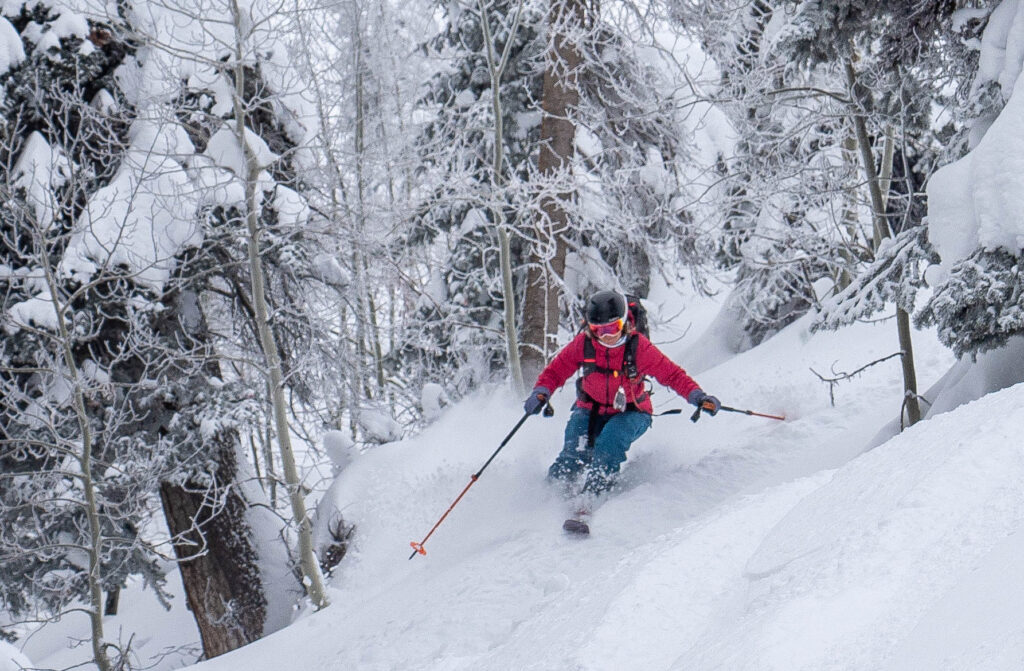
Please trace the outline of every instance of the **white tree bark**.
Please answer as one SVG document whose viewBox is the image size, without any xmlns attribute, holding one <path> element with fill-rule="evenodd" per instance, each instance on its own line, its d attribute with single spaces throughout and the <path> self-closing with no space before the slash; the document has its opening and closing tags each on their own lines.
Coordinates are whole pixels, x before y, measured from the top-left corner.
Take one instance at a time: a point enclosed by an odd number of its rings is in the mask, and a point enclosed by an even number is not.
<svg viewBox="0 0 1024 671">
<path fill-rule="evenodd" d="M 492 175 L 493 195 L 492 213 L 499 240 L 499 253 L 503 292 L 504 314 L 504 327 L 509 368 L 515 393 L 525 394 L 525 385 L 519 353 L 519 346 L 516 328 L 516 315 L 515 296 L 512 276 L 510 242 L 502 207 L 501 189 L 503 182 L 504 143 L 503 138 L 503 122 L 500 83 L 519 24 L 523 5 L 522 0 L 518 3 L 513 23 L 500 60 L 496 56 L 485 0 L 478 0 L 486 56 L 491 83 L 492 111 L 494 118 Z"/>
<path fill-rule="evenodd" d="M 257 329 L 266 365 L 266 374 L 269 380 L 277 439 L 293 514 L 298 530 L 299 557 L 304 585 L 313 604 L 319 609 L 327 606 L 328 602 L 320 569 L 313 550 L 312 525 L 306 508 L 290 436 L 288 413 L 279 349 L 270 325 L 265 289 L 265 280 L 260 250 L 259 200 L 263 196 L 258 191 L 258 177 L 265 167 L 260 164 L 247 138 L 247 116 L 244 95 L 245 70 L 243 45 L 247 43 L 242 13 L 236 0 L 232 0 L 231 6 L 235 35 L 234 93 L 233 104 L 236 136 L 244 157 L 245 211 L 248 257 Z"/>
<path fill-rule="evenodd" d="M 876 168 L 863 112 L 856 112 L 852 115 L 866 179 L 872 201 L 874 232 L 874 246 L 876 250 L 883 239 L 891 237 L 891 231 L 885 218 L 885 202 Z M 907 413 L 908 424 L 913 425 L 922 418 L 918 398 L 917 385 L 909 313 L 897 306 L 896 313 L 899 343 L 903 354 L 901 358 L 904 383 L 904 403 Z M 847 82 L 854 97 L 855 103 L 863 107 L 864 94 L 858 82 L 852 63 L 847 62 L 845 66 Z M 889 170 L 891 170 L 891 148 L 887 153 L 889 157 Z"/>
<path fill-rule="evenodd" d="M 73 391 L 73 405 L 81 434 L 81 450 L 77 455 L 89 532 L 88 561 L 88 606 L 87 611 L 90 623 L 90 637 L 94 660 L 100 671 L 112 671 L 112 666 L 106 651 L 107 647 L 104 635 L 101 561 L 103 545 L 102 533 L 96 499 L 96 493 L 91 472 L 92 466 L 93 438 L 85 403 L 81 379 L 72 348 L 71 337 L 65 317 L 67 306 L 61 302 L 59 289 L 44 241 L 40 240 L 41 260 L 56 320 L 66 371 L 67 382 Z"/>
</svg>

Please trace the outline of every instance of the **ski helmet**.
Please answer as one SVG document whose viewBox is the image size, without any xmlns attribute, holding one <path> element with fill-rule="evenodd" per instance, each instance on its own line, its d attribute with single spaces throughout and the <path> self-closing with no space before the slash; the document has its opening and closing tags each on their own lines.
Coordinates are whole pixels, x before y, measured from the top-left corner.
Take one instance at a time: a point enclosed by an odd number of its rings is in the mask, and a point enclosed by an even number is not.
<svg viewBox="0 0 1024 671">
<path fill-rule="evenodd" d="M 627 305 L 624 296 L 614 291 L 604 290 L 591 295 L 586 306 L 586 319 L 589 324 L 606 324 L 620 319 L 625 321 L 627 314 Z"/>
</svg>

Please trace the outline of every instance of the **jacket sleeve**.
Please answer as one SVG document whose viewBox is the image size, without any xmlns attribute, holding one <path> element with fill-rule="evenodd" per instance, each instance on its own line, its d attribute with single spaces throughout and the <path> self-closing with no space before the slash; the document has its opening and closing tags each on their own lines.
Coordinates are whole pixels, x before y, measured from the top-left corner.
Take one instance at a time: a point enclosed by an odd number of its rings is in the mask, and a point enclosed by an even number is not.
<svg viewBox="0 0 1024 671">
<path fill-rule="evenodd" d="M 645 337 L 640 334 L 637 352 L 637 365 L 640 373 L 652 376 L 661 384 L 671 389 L 688 401 L 691 392 L 701 387 L 684 370 L 665 355 Z"/>
<path fill-rule="evenodd" d="M 558 353 L 539 375 L 534 387 L 542 386 L 553 392 L 563 385 L 579 368 L 582 364 L 583 354 L 583 338 L 588 337 L 584 334 L 580 333 L 562 349 Z"/>
</svg>

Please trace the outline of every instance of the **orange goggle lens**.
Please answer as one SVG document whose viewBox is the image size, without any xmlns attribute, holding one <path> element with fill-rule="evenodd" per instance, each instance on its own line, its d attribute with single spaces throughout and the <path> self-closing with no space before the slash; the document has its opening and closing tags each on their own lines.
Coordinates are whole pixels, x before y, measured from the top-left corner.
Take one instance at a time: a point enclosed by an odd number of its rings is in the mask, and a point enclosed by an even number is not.
<svg viewBox="0 0 1024 671">
<path fill-rule="evenodd" d="M 620 318 L 612 322 L 605 324 L 591 324 L 590 328 L 593 333 L 598 336 L 613 335 L 622 331 L 624 327 L 624 320 Z"/>
</svg>

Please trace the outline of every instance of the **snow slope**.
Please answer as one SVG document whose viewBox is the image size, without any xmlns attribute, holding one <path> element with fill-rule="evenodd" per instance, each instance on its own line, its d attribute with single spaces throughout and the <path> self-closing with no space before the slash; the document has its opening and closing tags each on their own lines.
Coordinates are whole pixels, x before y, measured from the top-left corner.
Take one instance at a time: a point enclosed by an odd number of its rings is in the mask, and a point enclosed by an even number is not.
<svg viewBox="0 0 1024 671">
<path fill-rule="evenodd" d="M 887 360 L 835 388 L 836 406 L 830 406 L 828 388 L 812 372 L 850 371 L 895 351 L 895 326 L 890 322 L 810 335 L 803 320 L 753 350 L 710 364 L 695 359 L 719 333 L 712 309 L 689 305 L 707 327 L 703 335 L 660 333 L 664 348 L 728 405 L 788 415 L 784 423 L 727 413 L 690 423 L 686 415 L 661 417 L 631 451 L 619 490 L 596 511 L 590 539 L 567 538 L 559 529 L 567 506 L 544 482 L 546 467 L 557 451 L 572 396 L 564 390 L 555 395 L 556 418 L 530 418 L 427 543 L 428 556 L 410 559 L 409 541 L 421 539 L 520 418 L 520 401 L 497 389 L 449 408 L 421 435 L 355 456 L 323 498 L 321 524 L 331 519 L 331 507 L 357 526 L 355 545 L 331 579 L 332 606 L 321 613 L 302 612 L 292 625 L 250 646 L 197 666 L 198 671 L 306 669 L 555 670 L 692 669 L 1024 669 L 1024 625 L 1016 614 L 1024 598 L 1024 571 L 1018 558 L 1024 547 L 1024 450 L 1016 439 L 1024 422 L 1024 386 L 1010 387 L 938 415 L 867 451 L 880 427 L 891 421 L 901 397 L 899 363 Z M 941 389 L 950 408 L 952 395 L 1000 387 L 998 358 L 962 373 L 931 333 L 915 333 L 920 386 Z M 183 657 L 153 658 L 163 648 L 196 640 L 187 612 L 177 607 L 171 625 L 138 595 L 127 600 L 123 619 L 154 631 L 136 640 L 137 662 L 162 670 L 180 667 Z M 30 639 L 24 651 L 36 664 L 57 669 L 88 655 L 86 648 L 60 650 L 60 628 Z M 654 394 L 658 410 L 683 406 L 668 390 Z"/>
<path fill-rule="evenodd" d="M 810 337 L 801 321 L 769 342 L 698 375 L 701 384 L 731 405 L 788 414 L 785 423 L 722 413 L 694 424 L 679 416 L 662 417 L 632 450 L 620 490 L 597 510 L 590 539 L 568 538 L 559 529 L 565 506 L 543 481 L 544 470 L 556 451 L 570 396 L 556 394 L 557 419 L 530 418 L 427 544 L 428 555 L 410 560 L 408 542 L 422 537 L 519 418 L 518 401 L 498 393 L 459 404 L 419 437 L 364 453 L 340 476 L 327 497 L 359 529 L 357 546 L 332 578 L 333 606 L 251 646 L 198 666 L 201 670 L 322 669 L 1015 669 L 1024 667 L 1024 627 L 1015 609 L 1024 599 L 1024 572 L 1016 558 L 1024 547 L 1024 450 L 1016 439 L 1024 420 L 1024 387 L 1008 388 L 920 424 L 867 453 L 862 449 L 899 404 L 899 363 L 876 365 L 837 389 L 837 407 L 829 407 L 827 388 L 809 371 L 854 368 L 894 351 L 895 329 L 891 322 Z M 953 363 L 928 334 L 917 334 L 918 362 L 924 388 Z M 669 391 L 655 395 L 660 409 L 675 407 Z"/>
</svg>

